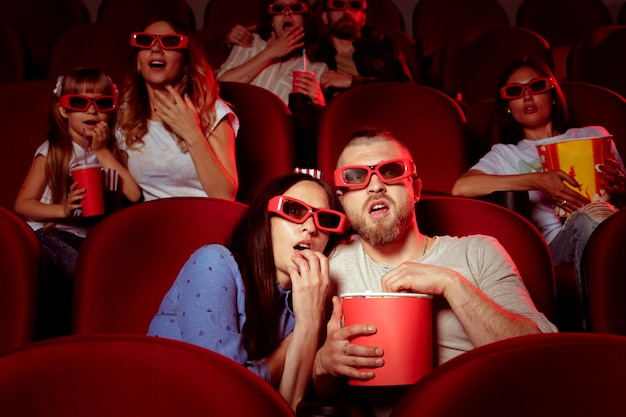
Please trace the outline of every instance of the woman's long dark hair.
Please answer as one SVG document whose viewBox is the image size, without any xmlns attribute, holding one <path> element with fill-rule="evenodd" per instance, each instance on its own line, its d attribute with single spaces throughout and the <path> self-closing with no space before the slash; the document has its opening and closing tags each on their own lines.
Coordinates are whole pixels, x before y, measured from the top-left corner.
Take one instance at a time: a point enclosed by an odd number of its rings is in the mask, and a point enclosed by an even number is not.
<svg viewBox="0 0 626 417">
<path fill-rule="evenodd" d="M 276 267 L 273 253 L 270 221 L 272 214 L 267 211 L 267 204 L 272 197 L 283 194 L 294 185 L 302 181 L 311 181 L 317 183 L 326 191 L 330 203 L 329 208 L 342 212 L 340 204 L 331 187 L 323 181 L 304 174 L 291 174 L 274 179 L 259 193 L 235 228 L 226 246 L 229 248 L 238 264 L 244 283 L 246 295 L 246 322 L 243 329 L 244 343 L 250 359 L 255 360 L 262 359 L 274 351 L 280 342 L 279 331 L 279 324 L 284 305 L 281 301 L 277 287 Z M 329 252 L 339 240 L 339 236 L 331 233 L 329 241 L 325 249 L 325 253 Z"/>
<path fill-rule="evenodd" d="M 507 108 L 509 100 L 503 99 L 500 95 L 500 88 L 507 84 L 508 78 L 516 71 L 521 68 L 528 67 L 533 69 L 542 76 L 551 78 L 554 82 L 555 88 L 550 92 L 551 98 L 554 103 L 551 116 L 553 128 L 560 132 L 565 132 L 570 126 L 569 114 L 566 101 L 561 89 L 555 76 L 547 65 L 543 61 L 533 58 L 526 57 L 510 65 L 504 73 L 498 84 L 495 105 L 497 121 L 500 131 L 500 143 L 515 144 L 524 138 L 524 134 L 522 126 L 507 112 Z"/>
</svg>

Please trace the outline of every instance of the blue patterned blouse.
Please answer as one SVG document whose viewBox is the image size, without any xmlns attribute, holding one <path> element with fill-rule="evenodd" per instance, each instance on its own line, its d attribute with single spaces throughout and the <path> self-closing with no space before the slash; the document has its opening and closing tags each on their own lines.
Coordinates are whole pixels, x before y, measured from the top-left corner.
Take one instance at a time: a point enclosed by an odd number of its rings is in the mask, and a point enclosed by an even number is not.
<svg viewBox="0 0 626 417">
<path fill-rule="evenodd" d="M 202 247 L 193 254 L 183 267 L 173 285 L 164 298 L 150 325 L 147 335 L 173 339 L 195 344 L 217 352 L 238 362 L 269 382 L 271 381 L 270 370 L 264 362 L 259 360 L 249 360 L 244 346 L 242 330 L 246 320 L 244 284 L 237 263 L 229 250 L 221 245 L 214 244 Z M 280 335 L 283 339 L 294 330 L 295 318 L 287 302 L 289 291 L 285 291 L 276 283 L 285 305 L 280 325 Z"/>
</svg>

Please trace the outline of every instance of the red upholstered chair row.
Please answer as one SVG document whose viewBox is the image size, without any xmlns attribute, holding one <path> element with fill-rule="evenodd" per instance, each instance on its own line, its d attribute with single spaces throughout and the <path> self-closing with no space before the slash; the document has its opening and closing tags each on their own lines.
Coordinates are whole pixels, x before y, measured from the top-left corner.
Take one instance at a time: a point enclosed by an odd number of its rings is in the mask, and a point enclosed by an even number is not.
<svg viewBox="0 0 626 417">
<path fill-rule="evenodd" d="M 212 351 L 182 342 L 139 335 L 83 335 L 56 338 L 28 345 L 0 357 L 0 414 L 8 416 L 48 417 L 173 416 L 205 416 L 228 417 L 233 416 L 294 417 L 294 412 L 273 387 L 234 361 Z"/>
<path fill-rule="evenodd" d="M 0 270 L 0 316 L 4 318 L 3 332 L 0 338 L 0 353 L 35 340 L 35 323 L 37 312 L 37 306 L 40 284 L 39 280 L 41 268 L 41 251 L 39 243 L 34 233 L 26 223 L 9 210 L 0 207 Z"/>
<path fill-rule="evenodd" d="M 213 243 L 224 243 L 247 206 L 240 203 L 219 199 L 187 197 L 161 199 L 138 204 L 115 213 L 104 219 L 88 234 L 79 253 L 74 284 L 73 333 L 124 333 L 145 334 L 164 296 L 173 283 L 180 270 L 192 253 L 202 246 Z"/>
<path fill-rule="evenodd" d="M 626 252 L 626 209 L 622 209 L 597 227 L 589 240 L 584 252 L 581 268 L 583 280 L 586 285 L 588 302 L 587 307 L 589 331 L 616 334 L 626 336 L 626 309 L 624 301 L 626 297 L 626 281 L 624 277 L 624 256 Z"/>
<path fill-rule="evenodd" d="M 525 417 L 529 416 L 546 417 L 561 415 L 588 416 L 609 416 L 619 414 L 624 407 L 624 393 L 626 389 L 626 380 L 623 376 L 626 371 L 626 337 L 612 335 L 581 333 L 554 333 L 533 335 L 509 339 L 478 347 L 443 364 L 421 380 L 406 394 L 392 413 L 391 417 L 462 417 Z"/>
</svg>

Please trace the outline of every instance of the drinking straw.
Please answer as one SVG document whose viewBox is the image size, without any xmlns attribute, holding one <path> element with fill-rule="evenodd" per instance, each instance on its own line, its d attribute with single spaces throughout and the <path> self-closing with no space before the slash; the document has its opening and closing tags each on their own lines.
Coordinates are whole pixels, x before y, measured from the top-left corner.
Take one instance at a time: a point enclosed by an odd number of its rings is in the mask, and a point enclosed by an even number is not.
<svg viewBox="0 0 626 417">
<path fill-rule="evenodd" d="M 303 64 L 303 71 L 306 71 L 307 64 L 306 55 L 306 49 L 303 48 L 302 52 Z"/>
<path fill-rule="evenodd" d="M 85 128 L 83 126 L 82 134 L 83 132 L 83 140 L 84 158 L 84 165 L 87 165 L 87 145 Z"/>
</svg>

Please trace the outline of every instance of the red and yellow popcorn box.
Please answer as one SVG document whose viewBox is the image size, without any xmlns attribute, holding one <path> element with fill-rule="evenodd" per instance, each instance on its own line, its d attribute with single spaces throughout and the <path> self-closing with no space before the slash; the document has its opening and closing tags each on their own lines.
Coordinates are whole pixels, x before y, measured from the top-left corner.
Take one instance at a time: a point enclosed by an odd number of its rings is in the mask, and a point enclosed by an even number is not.
<svg viewBox="0 0 626 417">
<path fill-rule="evenodd" d="M 612 136 L 589 138 L 566 141 L 547 145 L 536 145 L 542 164 L 543 170 L 562 170 L 573 178 L 580 184 L 579 188 L 574 187 L 567 183 L 565 184 L 591 201 L 609 201 L 610 197 L 605 184 L 598 174 L 600 170 L 599 166 L 603 164 L 606 159 L 611 157 L 611 150 Z M 557 216 L 566 217 L 569 213 L 555 205 L 554 209 Z"/>
</svg>

